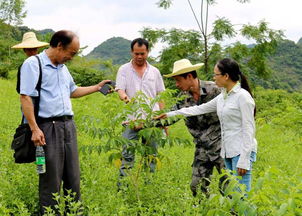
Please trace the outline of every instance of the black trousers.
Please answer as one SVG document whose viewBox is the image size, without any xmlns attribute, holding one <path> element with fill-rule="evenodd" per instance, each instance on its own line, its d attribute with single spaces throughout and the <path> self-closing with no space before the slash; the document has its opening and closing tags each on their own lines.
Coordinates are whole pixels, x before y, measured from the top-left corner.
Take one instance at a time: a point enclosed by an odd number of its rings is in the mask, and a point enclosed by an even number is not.
<svg viewBox="0 0 302 216">
<path fill-rule="evenodd" d="M 60 193 L 61 185 L 63 181 L 63 189 L 65 196 L 68 189 L 76 193 L 75 200 L 80 200 L 80 173 L 78 153 L 76 129 L 74 121 L 71 119 L 65 119 L 67 120 L 47 121 L 38 124 L 40 128 L 43 132 L 46 140 L 46 146 L 44 146 L 46 161 L 46 173 L 39 176 L 39 198 L 42 215 L 45 211 L 44 206 L 53 206 L 58 203 L 53 199 L 53 193 Z"/>
</svg>

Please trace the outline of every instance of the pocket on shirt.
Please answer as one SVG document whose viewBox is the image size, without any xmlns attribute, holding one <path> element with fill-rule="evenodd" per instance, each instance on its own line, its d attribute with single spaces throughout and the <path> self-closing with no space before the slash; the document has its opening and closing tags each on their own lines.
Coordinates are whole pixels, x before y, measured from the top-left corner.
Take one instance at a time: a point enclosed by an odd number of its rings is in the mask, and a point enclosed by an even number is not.
<svg viewBox="0 0 302 216">
<path fill-rule="evenodd" d="M 195 151 L 194 156 L 194 160 L 193 164 L 195 164 L 197 161 L 206 162 L 208 159 L 206 152 L 204 149 L 205 148 L 199 147 L 201 148 L 196 148 Z"/>
<path fill-rule="evenodd" d="M 211 132 L 207 135 L 210 140 L 213 141 L 214 141 L 221 138 L 221 129 L 220 128 Z"/>
</svg>

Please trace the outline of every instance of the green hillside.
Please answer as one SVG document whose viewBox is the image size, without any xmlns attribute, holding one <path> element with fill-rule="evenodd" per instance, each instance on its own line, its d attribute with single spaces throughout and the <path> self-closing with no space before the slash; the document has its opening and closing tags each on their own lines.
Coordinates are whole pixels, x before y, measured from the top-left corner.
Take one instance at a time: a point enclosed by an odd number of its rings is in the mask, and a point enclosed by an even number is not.
<svg viewBox="0 0 302 216">
<path fill-rule="evenodd" d="M 298 45 L 302 45 L 302 39 L 301 37 L 297 43 Z"/>
<path fill-rule="evenodd" d="M 261 85 L 265 88 L 278 89 L 284 89 L 291 92 L 296 91 L 302 91 L 302 39 L 300 39 L 298 43 L 288 40 L 284 40 L 280 42 L 276 50 L 275 54 L 271 56 L 268 60 L 270 66 L 273 71 L 272 76 L 266 79 L 260 79 L 256 77 L 253 78 L 253 81 L 257 84 Z"/>
<path fill-rule="evenodd" d="M 22 41 L 23 34 L 30 31 L 35 32 L 38 38 L 41 38 L 41 40 L 45 40 L 49 39 L 44 37 L 51 35 L 56 32 L 55 31 L 51 29 L 47 29 L 39 30 L 32 29 L 26 26 L 21 26 L 16 28 L 15 34 L 13 34 L 15 40 L 16 39 L 18 41 Z"/>
<path fill-rule="evenodd" d="M 296 43 L 289 40 L 285 40 L 281 41 L 277 48 L 275 53 L 268 59 L 270 68 L 272 69 L 272 75 L 266 79 L 260 78 L 254 75 L 251 71 L 250 78 L 255 85 L 259 85 L 265 88 L 274 89 L 283 89 L 291 92 L 298 91 L 302 91 L 302 38 Z M 112 59 L 112 63 L 119 65 L 129 61 L 130 57 L 130 41 L 125 39 L 121 37 L 114 37 L 102 43 L 98 46 L 90 53 L 86 56 L 89 58 L 104 59 Z"/>
<path fill-rule="evenodd" d="M 130 54 L 130 45 L 131 41 L 121 37 L 114 37 L 109 39 L 102 43 L 91 51 L 86 57 L 99 59 L 100 58 L 104 60 L 112 59 L 112 63 L 115 64 L 124 64 L 124 63 L 129 61 L 131 57 Z"/>
<path fill-rule="evenodd" d="M 282 40 L 277 47 L 276 52 L 267 60 L 272 70 L 272 75 L 266 79 L 260 78 L 251 72 L 250 71 L 249 78 L 255 86 L 259 85 L 265 88 L 274 89 L 283 89 L 292 92 L 297 91 L 302 92 L 302 38 L 296 43 L 289 40 Z M 76 72 L 76 81 L 83 85 L 92 84 L 80 80 L 89 80 L 88 77 L 95 77 L 95 74 L 88 75 L 90 70 L 97 70 L 99 74 L 103 74 L 102 76 L 98 75 L 97 77 L 114 78 L 118 66 L 129 61 L 131 57 L 130 52 L 130 45 L 131 41 L 121 37 L 113 37 L 102 43 L 86 56 L 82 59 L 88 63 L 75 64 L 77 62 L 70 63 L 69 66 L 74 64 L 76 67 L 70 67 L 71 73 L 75 76 Z M 32 31 L 36 32 L 38 39 L 42 41 L 49 41 L 54 31 L 50 29 L 38 30 L 31 29 L 25 26 L 11 26 L 1 22 L 0 41 L 0 77 L 8 78 L 9 71 L 16 69 L 25 59 L 24 53 L 19 50 L 10 49 L 11 46 L 21 41 L 24 33 L 28 31 Z M 79 66 L 86 65 L 81 68 L 87 72 L 84 73 L 88 76 L 82 77 L 83 73 L 78 73 Z M 94 59 L 98 59 L 93 63 Z M 78 70 L 75 72 L 75 68 Z"/>
</svg>

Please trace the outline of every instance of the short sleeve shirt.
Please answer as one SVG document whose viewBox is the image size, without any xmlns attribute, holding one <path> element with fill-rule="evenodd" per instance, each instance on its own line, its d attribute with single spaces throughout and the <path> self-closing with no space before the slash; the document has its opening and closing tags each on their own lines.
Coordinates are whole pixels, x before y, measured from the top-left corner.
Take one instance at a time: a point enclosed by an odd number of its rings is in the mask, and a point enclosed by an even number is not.
<svg viewBox="0 0 302 216">
<path fill-rule="evenodd" d="M 165 90 L 165 89 L 162 77 L 158 69 L 147 62 L 147 67 L 142 77 L 139 76 L 133 67 L 131 62 L 128 63 L 123 65 L 119 69 L 117 74 L 116 85 L 116 90 L 120 89 L 125 91 L 129 98 L 134 97 L 138 91 L 142 91 L 145 95 L 151 98 L 155 98 L 159 93 Z M 153 111 L 159 110 L 158 104 L 156 104 Z"/>
<path fill-rule="evenodd" d="M 56 66 L 51 62 L 47 55 L 45 51 L 44 51 L 37 56 L 41 59 L 42 73 L 42 79 L 40 96 L 39 113 L 39 117 L 47 118 L 51 117 L 67 115 L 73 115 L 72 106 L 70 98 L 71 93 L 75 91 L 77 87 L 75 84 L 73 79 L 67 68 L 64 64 L 60 64 Z M 36 89 L 35 89 L 38 81 L 39 75 L 39 64 L 37 58 L 33 56 L 25 60 L 21 68 L 20 83 L 20 94 L 29 96 L 34 97 L 39 95 Z"/>
</svg>

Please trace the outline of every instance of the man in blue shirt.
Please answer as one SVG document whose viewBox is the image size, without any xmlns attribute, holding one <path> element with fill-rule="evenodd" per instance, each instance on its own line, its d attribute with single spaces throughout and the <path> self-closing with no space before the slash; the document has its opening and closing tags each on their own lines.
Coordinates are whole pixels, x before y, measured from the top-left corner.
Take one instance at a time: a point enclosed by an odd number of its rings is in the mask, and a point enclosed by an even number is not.
<svg viewBox="0 0 302 216">
<path fill-rule="evenodd" d="M 39 197 L 41 209 L 42 215 L 45 211 L 44 206 L 54 206 L 57 202 L 52 198 L 52 193 L 60 192 L 61 183 L 63 182 L 64 193 L 66 194 L 68 189 L 75 193 L 75 200 L 80 200 L 80 174 L 77 144 L 76 130 L 73 118 L 72 104 L 70 98 L 78 98 L 98 91 L 109 80 L 105 80 L 93 86 L 85 87 L 79 87 L 75 85 L 73 79 L 64 63 L 72 59 L 77 53 L 79 49 L 79 38 L 72 32 L 63 30 L 55 33 L 52 37 L 50 43 L 50 47 L 38 55 L 42 66 L 42 79 L 40 95 L 39 112 L 36 120 L 34 113 L 34 107 L 32 97 L 38 96 L 38 92 L 35 88 L 37 84 L 39 76 L 39 64 L 36 58 L 33 56 L 27 59 L 23 64 L 21 70 L 20 97 L 23 113 L 32 131 L 32 140 L 36 146 L 43 146 L 46 155 L 46 174 L 39 174 Z"/>
</svg>

